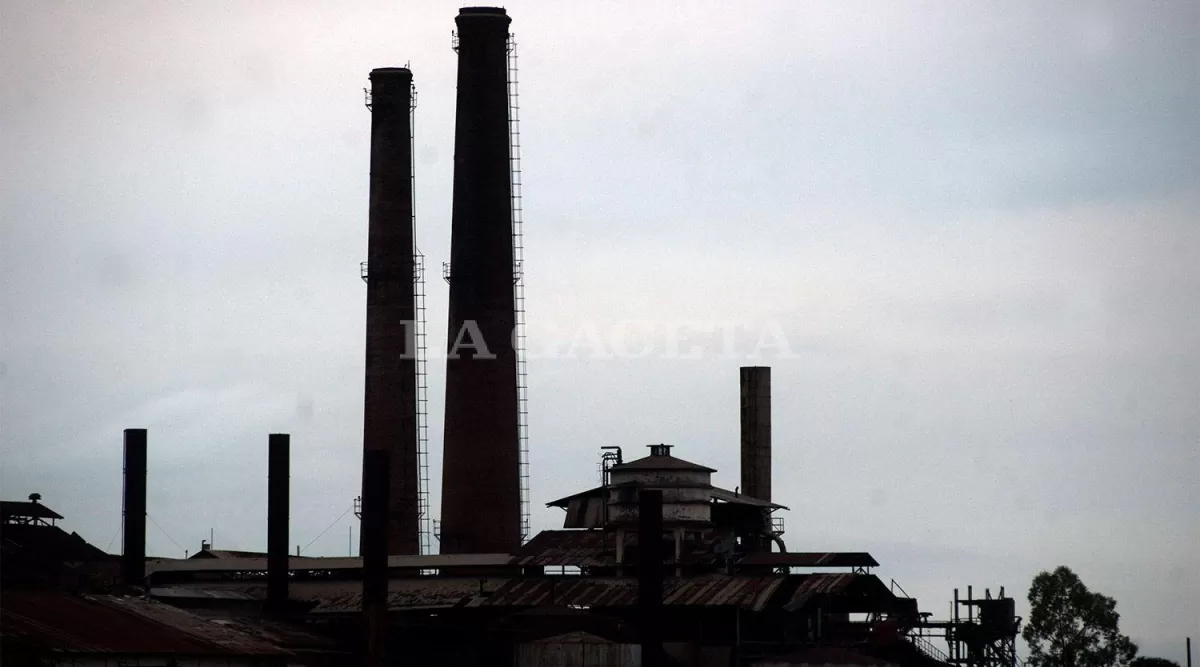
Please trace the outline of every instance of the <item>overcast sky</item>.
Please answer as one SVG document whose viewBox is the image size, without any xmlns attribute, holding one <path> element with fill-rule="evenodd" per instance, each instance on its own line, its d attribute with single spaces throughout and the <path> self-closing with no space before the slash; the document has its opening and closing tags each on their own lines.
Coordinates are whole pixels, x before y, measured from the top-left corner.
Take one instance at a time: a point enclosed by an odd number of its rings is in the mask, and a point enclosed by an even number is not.
<svg viewBox="0 0 1200 667">
<path fill-rule="evenodd" d="M 558 527 L 562 513 L 541 503 L 596 484 L 599 446 L 620 445 L 634 458 L 651 442 L 674 444 L 677 456 L 717 467 L 716 484 L 737 486 L 738 365 L 767 364 L 774 368 L 774 498 L 785 505 L 790 550 L 869 550 L 925 610 L 944 616 L 954 587 L 1004 585 L 1022 601 L 1034 573 L 1065 563 L 1091 587 L 1117 598 L 1124 628 L 1150 654 L 1181 660 L 1184 634 L 1200 635 L 1200 229 L 1200 3 L 1180 0 L 1120 3 L 684 3 L 511 3 L 520 50 L 534 527 Z M 449 257 L 455 55 L 450 47 L 454 2 L 0 2 L 0 435 L 4 499 L 38 493 L 91 543 L 119 551 L 122 428 L 149 428 L 149 551 L 178 557 L 215 531 L 217 548 L 264 549 L 267 433 L 292 433 L 293 541 L 305 546 L 350 508 L 360 477 L 365 289 L 357 265 L 366 257 L 369 121 L 362 94 L 370 68 L 411 63 L 421 98 L 416 123 L 419 245 L 427 256 L 430 342 L 443 344 L 447 293 L 439 265 Z M 439 493 L 443 367 L 430 363 L 434 507 Z M 346 554 L 351 514 L 306 548 L 305 554 Z M 623 328 L 651 352 L 638 360 L 615 354 L 611 344 Z M 735 327 L 733 351 L 700 327 Z M 672 355 L 668 331 L 682 333 L 684 355 Z M 763 332 L 772 346 L 751 357 Z"/>
</svg>

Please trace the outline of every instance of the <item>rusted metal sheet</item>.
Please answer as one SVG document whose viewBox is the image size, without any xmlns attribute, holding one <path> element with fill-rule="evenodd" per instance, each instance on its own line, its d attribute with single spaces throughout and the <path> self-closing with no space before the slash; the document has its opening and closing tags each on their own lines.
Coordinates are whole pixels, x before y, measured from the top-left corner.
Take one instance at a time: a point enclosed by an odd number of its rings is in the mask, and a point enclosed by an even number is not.
<svg viewBox="0 0 1200 667">
<path fill-rule="evenodd" d="M 508 554 L 461 554 L 453 555 L 442 554 L 438 555 L 393 555 L 388 558 L 388 569 L 441 569 L 461 567 L 493 567 L 507 564 L 512 556 Z M 251 558 L 210 558 L 179 560 L 173 559 L 152 559 L 147 562 L 146 569 L 148 573 L 172 571 L 177 572 L 266 572 L 266 557 Z M 289 569 L 294 572 L 301 571 L 354 570 L 362 568 L 362 559 L 350 557 L 313 558 L 291 556 L 289 560 Z"/>
<path fill-rule="evenodd" d="M 519 645 L 517 649 L 516 666 L 521 667 L 633 667 L 642 664 L 640 646 L 633 644 L 620 644 L 583 632 L 577 632 L 547 638 Z"/>
<path fill-rule="evenodd" d="M 634 606 L 637 601 L 637 584 L 634 578 L 561 577 L 536 579 L 513 579 L 485 600 L 484 606 L 505 606 L 528 607 L 542 606 L 593 607 L 615 607 Z M 780 576 L 750 577 L 718 576 L 665 580 L 663 596 L 664 604 L 676 606 L 736 606 L 755 611 L 761 611 L 786 577 Z"/>
<path fill-rule="evenodd" d="M 587 531 L 562 530 L 558 531 L 543 531 L 519 550 L 509 563 L 514 565 L 552 567 L 572 566 L 579 567 L 616 567 L 614 533 L 596 530 Z M 716 534 L 707 534 L 698 541 L 690 540 L 684 543 L 680 563 L 688 565 L 704 565 L 717 563 L 720 559 L 714 550 L 720 539 Z M 636 547 L 638 542 L 636 532 L 626 533 L 625 548 Z M 665 562 L 674 562 L 672 553 Z"/>
<path fill-rule="evenodd" d="M 425 577 L 419 579 L 393 580 L 388 582 L 387 605 L 389 610 L 407 610 L 447 608 L 479 605 L 479 600 L 485 599 L 503 587 L 509 580 L 505 578 L 489 578 L 485 579 Z M 317 603 L 310 613 L 327 614 L 356 613 L 362 611 L 362 596 L 361 585 L 357 582 L 308 582 L 292 584 L 291 597 L 297 600 Z"/>
<path fill-rule="evenodd" d="M 710 491 L 710 497 L 714 500 L 736 504 L 746 505 L 771 509 L 788 509 L 787 507 L 779 504 L 724 489 L 713 487 Z"/>
<path fill-rule="evenodd" d="M 519 549 L 512 559 L 513 564 L 525 566 L 552 566 L 602 567 L 615 565 L 615 539 L 612 534 L 601 531 L 565 531 L 543 531 Z"/>
<path fill-rule="evenodd" d="M 253 635 L 238 630 L 236 624 L 203 618 L 166 604 L 135 598 L 108 596 L 76 596 L 63 593 L 42 591 L 6 591 L 0 615 L 0 626 L 5 639 L 19 639 L 53 650 L 88 653 L 163 653 L 245 655 L 285 655 L 289 652 Z"/>
<path fill-rule="evenodd" d="M 783 607 L 788 611 L 794 611 L 802 608 L 816 596 L 841 594 L 861 577 L 875 578 L 871 575 L 863 575 L 852 573 L 818 573 L 806 575 L 795 575 L 803 578 L 790 599 Z"/>
<path fill-rule="evenodd" d="M 663 601 L 668 605 L 702 605 L 737 606 L 753 611 L 762 611 L 773 594 L 785 580 L 785 576 L 758 576 L 752 577 L 715 575 L 709 577 L 686 579 L 668 580 Z"/>
</svg>

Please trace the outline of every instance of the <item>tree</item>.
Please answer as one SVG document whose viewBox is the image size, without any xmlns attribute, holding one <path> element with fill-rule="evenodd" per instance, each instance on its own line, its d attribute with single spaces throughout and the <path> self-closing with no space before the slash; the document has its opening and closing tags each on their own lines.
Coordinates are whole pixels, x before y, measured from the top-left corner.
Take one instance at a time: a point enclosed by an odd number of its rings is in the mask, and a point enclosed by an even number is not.
<svg viewBox="0 0 1200 667">
<path fill-rule="evenodd" d="M 1153 657 L 1138 657 L 1130 662 L 1130 667 L 1181 667 L 1178 663 L 1168 659 Z"/>
<path fill-rule="evenodd" d="M 1061 566 L 1051 572 L 1041 572 L 1033 580 L 1028 596 L 1031 612 L 1022 636 L 1029 645 L 1030 653 L 1027 663 L 1033 667 L 1126 667 L 1137 654 L 1137 646 L 1119 631 L 1115 600 L 1096 592 L 1091 592 L 1069 568 Z"/>
</svg>

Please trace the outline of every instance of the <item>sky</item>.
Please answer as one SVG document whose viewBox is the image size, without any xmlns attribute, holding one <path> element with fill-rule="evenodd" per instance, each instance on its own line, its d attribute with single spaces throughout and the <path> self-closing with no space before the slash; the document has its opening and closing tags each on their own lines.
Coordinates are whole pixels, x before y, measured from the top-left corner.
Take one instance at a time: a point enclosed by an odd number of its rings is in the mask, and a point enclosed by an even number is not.
<svg viewBox="0 0 1200 667">
<path fill-rule="evenodd" d="M 620 445 L 631 459 L 651 443 L 673 444 L 676 456 L 715 467 L 718 486 L 738 485 L 738 366 L 773 367 L 774 499 L 788 506 L 785 540 L 790 550 L 868 550 L 923 609 L 944 617 L 955 587 L 1006 588 L 1026 616 L 1025 593 L 1035 573 L 1067 564 L 1091 587 L 1117 599 L 1123 629 L 1149 654 L 1183 661 L 1183 636 L 1200 634 L 1200 229 L 1200 5 L 1191 2 L 829 3 L 563 3 L 509 2 L 519 55 L 533 528 L 558 528 L 563 516 L 542 503 L 596 485 L 600 446 Z M 360 483 L 365 299 L 357 265 L 366 257 L 369 122 L 362 95 L 371 68 L 411 64 L 419 94 L 416 122 L 417 240 L 428 261 L 428 331 L 437 348 L 445 330 L 447 290 L 437 266 L 449 259 L 455 68 L 450 36 L 457 4 L 426 2 L 0 2 L 0 495 L 12 501 L 38 491 L 68 527 L 102 548 L 119 551 L 122 428 L 149 428 L 149 552 L 168 557 L 196 551 L 212 529 L 217 548 L 264 549 L 267 434 L 292 434 L 293 540 L 310 555 L 343 555 L 358 534 L 350 508 Z M 434 359 L 429 378 L 433 500 L 439 498 L 443 367 Z"/>
</svg>

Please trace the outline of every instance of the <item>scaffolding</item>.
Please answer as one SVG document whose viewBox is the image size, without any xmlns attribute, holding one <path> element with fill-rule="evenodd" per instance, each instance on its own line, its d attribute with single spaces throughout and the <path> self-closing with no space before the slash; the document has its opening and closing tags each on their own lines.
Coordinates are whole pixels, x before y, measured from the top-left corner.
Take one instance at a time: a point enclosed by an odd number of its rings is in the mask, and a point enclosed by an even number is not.
<svg viewBox="0 0 1200 667">
<path fill-rule="evenodd" d="M 1016 653 L 1015 641 L 1020 629 L 1021 618 L 1015 615 L 1015 600 L 1005 596 L 1003 586 L 995 598 L 989 589 L 985 589 L 984 598 L 974 598 L 972 587 L 968 586 L 966 599 L 959 597 L 959 590 L 955 588 L 950 620 L 942 621 L 929 620 L 925 614 L 909 637 L 917 647 L 940 660 L 961 667 L 1024 667 Z M 943 639 L 946 645 L 946 653 L 931 651 L 930 639 Z"/>
<path fill-rule="evenodd" d="M 510 34 L 507 43 L 507 55 L 509 114 L 511 193 L 512 218 L 514 307 L 515 322 L 513 338 L 517 369 L 519 466 L 520 490 L 521 542 L 525 543 L 530 538 L 530 483 L 528 429 L 528 400 L 523 265 L 521 154 L 518 95 L 517 43 L 514 35 Z"/>
<path fill-rule="evenodd" d="M 417 438 L 419 550 L 421 554 L 431 554 L 433 534 L 429 486 L 428 401 L 428 353 L 426 323 L 424 256 L 416 245 L 415 121 L 415 111 L 417 107 L 417 89 L 413 84 L 410 89 L 410 163 L 414 168 L 410 170 L 411 186 L 412 231 L 414 240 L 413 254 L 414 318 L 413 322 L 416 372 L 416 398 L 415 425 Z M 372 91 L 368 88 L 364 88 L 365 105 L 369 112 L 373 110 Z M 369 269 L 367 261 L 360 264 L 360 277 L 367 283 Z M 355 515 L 361 519 L 361 498 L 355 498 Z"/>
</svg>

